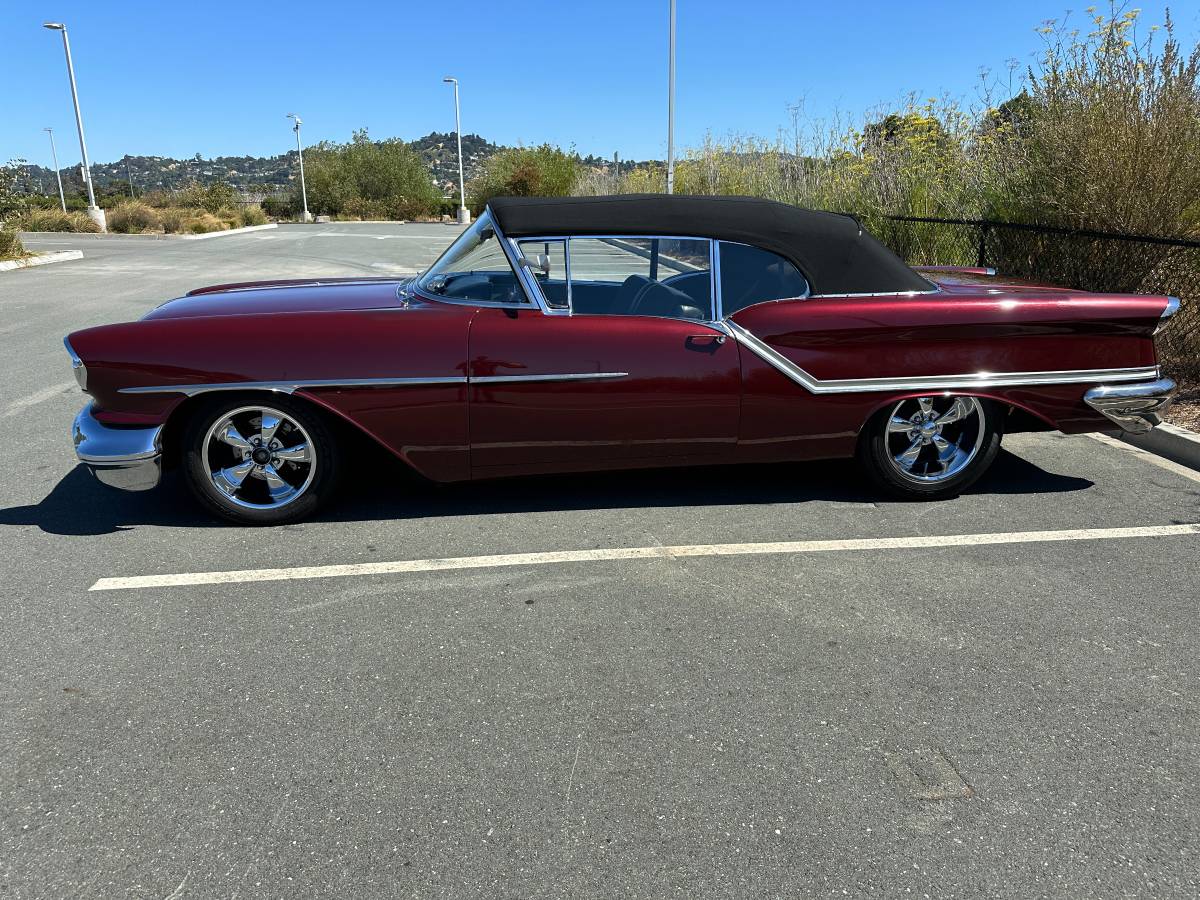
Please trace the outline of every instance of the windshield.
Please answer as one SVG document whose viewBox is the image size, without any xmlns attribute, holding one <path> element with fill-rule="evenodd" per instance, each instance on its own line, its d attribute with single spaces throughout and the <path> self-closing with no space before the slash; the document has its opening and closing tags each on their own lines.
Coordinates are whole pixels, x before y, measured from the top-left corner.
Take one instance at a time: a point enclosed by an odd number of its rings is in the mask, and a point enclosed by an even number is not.
<svg viewBox="0 0 1200 900">
<path fill-rule="evenodd" d="M 461 300 L 510 303 L 528 303 L 504 252 L 489 215 L 486 211 L 471 227 L 466 230 L 426 272 L 417 279 L 417 285 L 423 292 L 438 297 Z"/>
</svg>

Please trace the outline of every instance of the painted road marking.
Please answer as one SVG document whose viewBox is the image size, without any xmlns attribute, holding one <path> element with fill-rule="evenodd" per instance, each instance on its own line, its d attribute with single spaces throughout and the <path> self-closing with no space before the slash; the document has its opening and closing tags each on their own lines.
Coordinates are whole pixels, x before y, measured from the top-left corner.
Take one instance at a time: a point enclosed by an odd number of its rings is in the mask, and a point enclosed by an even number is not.
<svg viewBox="0 0 1200 900">
<path fill-rule="evenodd" d="M 0 417 L 7 418 L 23 411 L 31 407 L 71 391 L 77 387 L 74 382 L 63 382 L 50 386 L 25 397 L 11 402 L 4 410 Z"/>
<path fill-rule="evenodd" d="M 1200 534 L 1200 524 L 1176 525 L 883 538 L 639 547 L 558 551 L 350 564 L 100 578 L 88 590 L 95 591 L 379 575 L 615 560 L 670 559 L 693 557 L 782 554 L 911 549 L 1133 538 L 1150 538 Z"/>
<path fill-rule="evenodd" d="M 1200 472 L 1113 437 L 1105 434 L 1093 433 L 1088 435 L 1091 438 L 1114 448 L 1139 457 L 1144 461 L 1176 474 L 1200 483 Z"/>
</svg>

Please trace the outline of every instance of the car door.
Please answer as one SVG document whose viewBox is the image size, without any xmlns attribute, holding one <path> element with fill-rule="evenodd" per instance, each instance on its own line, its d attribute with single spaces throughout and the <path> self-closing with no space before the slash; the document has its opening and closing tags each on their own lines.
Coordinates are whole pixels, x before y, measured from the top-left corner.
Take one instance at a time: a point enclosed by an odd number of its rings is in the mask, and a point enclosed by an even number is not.
<svg viewBox="0 0 1200 900">
<path fill-rule="evenodd" d="M 737 443 L 740 408 L 741 378 L 738 345 L 712 324 L 709 241 L 658 239 L 573 239 L 521 241 L 518 248 L 536 280 L 539 308 L 483 308 L 474 317 L 469 335 L 471 468 L 474 476 L 713 462 L 731 460 Z"/>
</svg>

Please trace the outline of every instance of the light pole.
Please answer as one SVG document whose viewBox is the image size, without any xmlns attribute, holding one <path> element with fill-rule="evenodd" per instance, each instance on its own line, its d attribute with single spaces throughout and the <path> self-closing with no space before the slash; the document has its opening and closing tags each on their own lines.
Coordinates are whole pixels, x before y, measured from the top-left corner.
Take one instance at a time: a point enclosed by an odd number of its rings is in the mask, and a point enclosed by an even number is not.
<svg viewBox="0 0 1200 900">
<path fill-rule="evenodd" d="M 669 76 L 668 119 L 668 135 L 666 189 L 667 194 L 673 194 L 674 188 L 674 143 L 673 139 L 674 127 L 675 97 L 675 67 L 676 25 L 676 0 L 669 0 Z"/>
<path fill-rule="evenodd" d="M 100 227 L 102 232 L 107 230 L 105 214 L 96 204 L 85 140 L 83 123 L 80 109 L 67 29 L 64 23 L 47 22 L 43 27 L 61 32 L 62 37 L 80 144 L 85 185 L 87 190 L 89 202 L 87 213 Z"/>
<path fill-rule="evenodd" d="M 64 213 L 67 211 L 65 200 L 65 196 L 62 183 L 61 175 L 57 158 L 56 149 L 53 134 L 53 129 L 46 126 L 43 130 L 49 134 L 52 152 L 52 157 L 57 180 L 61 206 Z"/>
<path fill-rule="evenodd" d="M 303 208 L 302 221 L 306 223 L 312 220 L 308 210 L 307 203 L 303 158 L 301 139 L 300 132 L 302 121 L 300 117 L 295 114 L 288 113 L 286 117 L 294 120 L 294 130 L 296 135 L 302 196 L 302 202 Z"/>
<path fill-rule="evenodd" d="M 448 76 L 443 78 L 443 82 L 453 84 L 454 89 L 456 124 L 460 195 L 460 205 L 457 216 L 459 224 L 469 224 L 471 220 L 470 213 L 465 204 L 464 168 L 462 146 L 461 122 L 459 96 L 459 84 L 456 78 Z"/>
</svg>

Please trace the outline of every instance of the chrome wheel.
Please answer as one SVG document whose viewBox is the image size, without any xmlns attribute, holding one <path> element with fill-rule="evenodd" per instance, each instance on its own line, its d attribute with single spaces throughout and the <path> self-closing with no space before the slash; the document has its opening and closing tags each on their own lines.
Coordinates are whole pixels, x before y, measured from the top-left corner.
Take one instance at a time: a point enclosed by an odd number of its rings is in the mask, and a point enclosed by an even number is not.
<svg viewBox="0 0 1200 900">
<path fill-rule="evenodd" d="M 888 421 L 886 435 L 887 456 L 896 473 L 906 480 L 921 483 L 936 483 L 951 479 L 969 465 L 979 452 L 985 433 L 983 407 L 976 398 L 941 395 L 906 400 L 894 406 Z"/>
<path fill-rule="evenodd" d="M 202 445 L 212 486 L 223 496 L 236 505 L 251 509 L 277 509 L 292 503 L 306 493 L 317 470 L 314 444 L 302 426 L 286 414 L 270 407 L 249 406 L 235 409 L 220 416 L 208 430 Z"/>
</svg>

